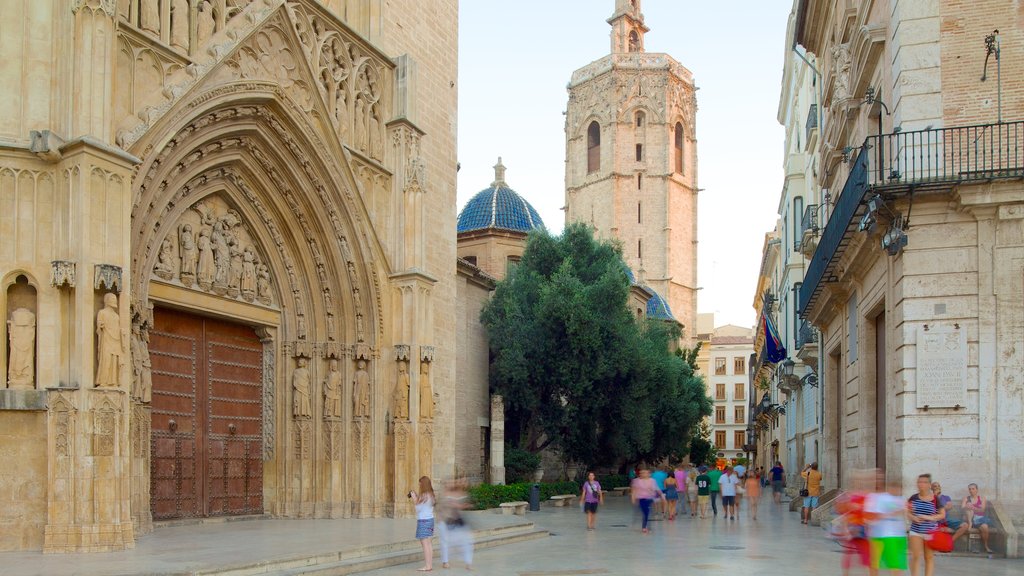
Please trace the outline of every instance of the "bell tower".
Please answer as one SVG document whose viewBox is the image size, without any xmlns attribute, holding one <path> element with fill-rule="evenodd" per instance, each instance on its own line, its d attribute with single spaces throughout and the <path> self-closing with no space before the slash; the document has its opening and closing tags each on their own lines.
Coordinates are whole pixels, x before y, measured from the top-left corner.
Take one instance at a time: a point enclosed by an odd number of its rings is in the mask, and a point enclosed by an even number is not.
<svg viewBox="0 0 1024 576">
<path fill-rule="evenodd" d="M 671 309 L 672 316 L 683 325 L 683 344 L 692 344 L 696 338 L 697 145 L 695 134 L 696 90 L 691 72 L 668 54 L 645 52 L 645 36 L 648 31 L 641 8 L 641 0 L 615 0 L 615 12 L 607 21 L 611 28 L 611 53 L 575 71 L 568 86 L 569 98 L 566 114 L 566 222 L 586 222 L 594 227 L 599 237 L 619 239 L 624 257 L 635 276 L 644 269 L 645 285 L 662 296 Z"/>
</svg>

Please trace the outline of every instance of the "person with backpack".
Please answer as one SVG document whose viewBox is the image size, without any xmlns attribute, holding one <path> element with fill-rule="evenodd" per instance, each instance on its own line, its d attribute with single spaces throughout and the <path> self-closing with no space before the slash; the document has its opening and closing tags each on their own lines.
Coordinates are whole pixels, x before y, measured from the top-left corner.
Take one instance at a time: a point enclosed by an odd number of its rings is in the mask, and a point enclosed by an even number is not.
<svg viewBox="0 0 1024 576">
<path fill-rule="evenodd" d="M 587 518 L 587 531 L 593 531 L 596 527 L 596 516 L 599 505 L 604 504 L 604 498 L 602 489 L 600 483 L 596 480 L 596 476 L 594 472 L 588 472 L 587 479 L 583 484 L 580 496 L 580 503 L 583 508 Z"/>
</svg>

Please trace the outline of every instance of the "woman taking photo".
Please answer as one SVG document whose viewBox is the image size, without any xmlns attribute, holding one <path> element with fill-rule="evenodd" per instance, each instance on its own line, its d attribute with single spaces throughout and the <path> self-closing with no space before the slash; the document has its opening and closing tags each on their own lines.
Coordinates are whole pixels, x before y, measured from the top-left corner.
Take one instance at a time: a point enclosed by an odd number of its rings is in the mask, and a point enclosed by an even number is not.
<svg viewBox="0 0 1024 576">
<path fill-rule="evenodd" d="M 425 558 L 425 565 L 417 570 L 422 571 L 432 571 L 432 561 L 433 557 L 432 540 L 434 532 L 434 514 L 435 496 L 429 476 L 424 476 L 419 479 L 419 492 L 410 491 L 408 495 L 414 501 L 417 519 L 415 538 L 421 541 Z"/>
<path fill-rule="evenodd" d="M 911 525 L 909 535 L 909 545 L 911 554 L 910 571 L 912 576 L 918 576 L 920 572 L 920 564 L 923 558 L 925 576 L 934 576 L 934 551 L 926 545 L 937 527 L 939 522 L 945 518 L 945 511 L 936 507 L 936 499 L 931 487 L 932 481 L 930 474 L 922 474 L 917 479 L 918 493 L 909 498 L 907 508 L 907 512 Z"/>
</svg>

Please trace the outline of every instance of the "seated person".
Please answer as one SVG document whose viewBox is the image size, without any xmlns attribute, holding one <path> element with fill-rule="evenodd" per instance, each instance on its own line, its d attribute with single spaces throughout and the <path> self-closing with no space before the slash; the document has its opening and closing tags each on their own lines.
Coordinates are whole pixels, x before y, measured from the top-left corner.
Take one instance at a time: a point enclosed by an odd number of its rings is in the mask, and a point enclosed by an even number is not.
<svg viewBox="0 0 1024 576">
<path fill-rule="evenodd" d="M 963 523 L 962 521 L 951 517 L 955 512 L 951 497 L 942 493 L 940 482 L 933 482 L 932 487 L 937 503 L 937 509 L 942 509 L 946 511 L 946 519 L 940 523 L 938 529 L 950 533 L 955 533 Z"/>
<path fill-rule="evenodd" d="M 954 542 L 960 537 L 967 533 L 970 528 L 979 530 L 986 553 L 992 553 L 988 543 L 990 531 L 991 521 L 986 515 L 987 501 L 979 495 L 978 484 L 972 483 L 968 487 L 969 495 L 963 499 L 961 506 L 966 519 L 953 535 Z"/>
</svg>

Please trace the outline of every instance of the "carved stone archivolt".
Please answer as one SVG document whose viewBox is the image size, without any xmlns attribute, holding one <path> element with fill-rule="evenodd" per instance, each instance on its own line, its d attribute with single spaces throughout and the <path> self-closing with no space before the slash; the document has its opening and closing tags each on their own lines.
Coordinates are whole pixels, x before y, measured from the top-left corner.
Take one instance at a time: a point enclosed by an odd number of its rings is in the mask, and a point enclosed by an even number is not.
<svg viewBox="0 0 1024 576">
<path fill-rule="evenodd" d="M 225 297 L 270 307 L 275 303 L 270 269 L 238 212 L 218 194 L 212 194 L 195 203 L 178 221 L 161 243 L 153 274 L 165 281 Z"/>
</svg>

